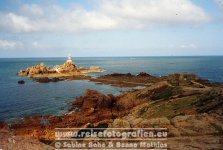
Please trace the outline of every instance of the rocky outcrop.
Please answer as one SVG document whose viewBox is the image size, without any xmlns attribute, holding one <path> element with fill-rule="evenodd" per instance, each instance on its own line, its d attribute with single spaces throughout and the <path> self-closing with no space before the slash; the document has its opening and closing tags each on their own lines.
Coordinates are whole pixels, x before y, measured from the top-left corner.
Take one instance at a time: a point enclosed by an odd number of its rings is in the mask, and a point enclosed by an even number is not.
<svg viewBox="0 0 223 150">
<path fill-rule="evenodd" d="M 153 76 L 145 72 L 140 72 L 139 74 L 135 75 L 128 73 L 124 74 L 118 73 L 109 74 L 98 77 L 95 79 L 91 79 L 91 81 L 99 82 L 102 83 L 106 84 L 110 84 L 114 86 L 121 86 L 121 87 L 125 86 L 129 87 L 140 86 L 150 86 L 155 83 L 162 81 L 166 81 L 170 84 L 174 86 L 190 86 L 200 88 L 205 88 L 205 86 L 214 86 L 207 80 L 201 79 L 200 77 L 194 74 L 182 73 L 171 74 L 167 76 L 163 76 L 159 77 Z"/>
<path fill-rule="evenodd" d="M 148 119 L 139 117 L 139 118 L 134 117 L 129 115 L 128 117 L 120 118 L 115 119 L 113 123 L 109 127 L 116 128 L 168 128 L 168 137 L 167 139 L 168 149 L 178 150 L 179 149 L 185 150 L 192 149 L 203 149 L 221 149 L 223 144 L 223 117 L 215 114 L 207 114 L 203 114 L 189 115 L 183 115 L 177 116 L 171 119 L 164 117 L 154 118 Z"/>
<path fill-rule="evenodd" d="M 18 75 L 22 76 L 33 77 L 33 78 L 38 77 L 59 77 L 63 78 L 77 76 L 84 76 L 84 73 L 93 72 L 102 72 L 104 71 L 102 68 L 98 67 L 97 66 L 88 68 L 78 67 L 71 61 L 67 61 L 62 65 L 57 65 L 51 68 L 50 67 L 46 67 L 45 64 L 42 63 L 36 66 L 34 66 L 30 67 L 25 70 L 20 70 L 18 73 Z"/>
<path fill-rule="evenodd" d="M 55 138 L 55 128 L 66 127 L 85 127 L 89 125 L 93 126 L 97 126 L 103 124 L 108 124 L 112 122 L 117 116 L 121 116 L 122 113 L 116 105 L 116 98 L 112 95 L 106 95 L 93 90 L 87 90 L 85 95 L 78 98 L 74 101 L 70 110 L 70 113 L 63 116 L 40 116 L 26 117 L 21 123 L 15 124 L 12 127 L 17 135 L 24 135 L 41 139 L 41 141 L 53 141 Z M 47 120 L 44 124 L 41 120 Z"/>
<path fill-rule="evenodd" d="M 194 86 L 201 82 L 195 75 L 170 75 L 170 77 L 153 77 L 150 75 L 145 73 L 141 73 L 137 75 L 127 74 L 114 74 L 101 77 L 100 79 L 113 79 L 117 81 L 123 80 L 127 82 L 132 81 L 141 83 L 144 81 L 148 83 L 153 81 L 153 84 L 146 86 L 142 89 L 133 90 L 123 93 L 118 96 L 114 96 L 110 94 L 104 94 L 94 90 L 87 90 L 84 96 L 76 98 L 73 102 L 69 113 L 62 116 L 38 116 L 28 117 L 18 124 L 11 125 L 17 135 L 23 135 L 31 137 L 34 137 L 46 142 L 53 141 L 55 138 L 55 128 L 69 128 L 84 127 L 82 128 L 97 127 L 130 128 L 150 128 L 157 127 L 168 128 L 168 142 L 170 142 L 170 149 L 179 149 L 177 148 L 187 149 L 189 140 L 191 147 L 196 146 L 201 149 L 205 146 L 204 149 L 210 148 L 211 146 L 216 149 L 222 146 L 223 126 L 222 108 L 223 100 L 223 90 L 221 86 L 214 87 L 214 85 L 210 86 L 206 85 L 204 87 Z M 40 121 L 43 119 L 47 121 L 44 123 Z M 205 139 L 210 137 L 210 142 Z M 177 80 L 177 84 L 171 80 Z"/>
<path fill-rule="evenodd" d="M 196 87 L 203 88 L 206 86 L 203 84 L 208 84 L 210 83 L 206 80 L 201 79 L 200 77 L 194 74 L 182 73 L 174 73 L 176 74 L 172 74 L 167 76 L 160 77 L 163 78 L 165 80 L 166 80 L 170 83 L 175 86 L 184 86 L 188 85 L 192 86 L 192 85 Z"/>
<path fill-rule="evenodd" d="M 153 85 L 153 86 L 140 90 L 130 92 L 120 99 L 125 99 L 126 103 L 124 104 L 128 105 L 127 101 L 132 98 L 139 101 L 144 99 L 148 100 L 140 104 L 133 107 L 127 114 L 122 117 L 117 117 L 109 127 L 116 128 L 168 128 L 168 136 L 167 141 L 169 149 L 183 149 L 181 150 L 194 149 L 195 146 L 197 150 L 198 149 L 221 149 L 223 142 L 223 122 L 222 109 L 223 97 L 222 88 L 192 88 L 194 87 L 186 88 L 177 86 L 173 87 L 170 83 L 166 82 L 162 82 Z M 171 92 L 174 95 L 170 96 L 162 93 L 170 87 L 172 88 L 180 88 L 180 92 L 175 94 Z M 154 94 L 157 95 L 163 95 L 162 97 L 158 96 L 155 100 L 152 98 Z M 125 107 L 122 107 L 122 110 L 125 110 Z"/>
<path fill-rule="evenodd" d="M 53 82 L 63 81 L 65 79 L 55 77 L 51 78 L 45 77 L 41 77 L 43 78 L 35 78 L 36 81 L 40 83 L 44 83 Z"/>
<path fill-rule="evenodd" d="M 34 138 L 30 138 L 26 136 L 18 136 L 14 135 L 14 133 L 9 129 L 8 125 L 4 122 L 0 122 L 0 148 L 6 150 L 22 150 L 20 149 L 27 150 L 39 150 L 44 149 L 53 150 L 54 148 L 48 145 L 46 145 L 39 141 L 38 139 Z"/>
<path fill-rule="evenodd" d="M 145 102 L 151 101 L 164 99 L 168 99 L 175 96 L 179 95 L 183 92 L 182 91 L 180 87 L 174 87 L 170 85 L 167 81 L 160 81 L 162 82 L 157 82 L 157 83 L 145 88 L 140 90 L 136 90 L 122 94 L 123 95 L 120 95 L 117 101 L 117 105 L 125 110 L 132 108 L 140 104 L 147 103 Z"/>
<path fill-rule="evenodd" d="M 91 81 L 98 82 L 106 84 L 109 84 L 114 86 L 127 87 L 144 86 L 149 86 L 154 83 L 160 81 L 160 79 L 158 77 L 152 76 L 146 73 L 142 72 L 137 75 L 132 75 L 134 74 L 128 73 L 124 74 L 118 73 L 109 74 L 101 76 L 95 79 L 91 79 Z"/>
<path fill-rule="evenodd" d="M 93 109 L 95 110 L 112 109 L 114 106 L 116 102 L 116 100 L 114 96 L 110 94 L 109 95 L 105 95 L 94 90 L 87 90 L 85 95 L 78 98 L 74 101 L 73 106 L 75 107 L 79 107 L 83 110 Z"/>
<path fill-rule="evenodd" d="M 113 123 L 109 126 L 115 128 L 119 128 L 123 126 L 127 127 L 138 128 L 136 127 L 145 128 L 168 128 L 169 130 L 169 137 L 188 136 L 192 136 L 211 135 L 209 134 L 215 135 L 222 134 L 223 132 L 223 126 L 222 121 L 223 123 L 223 117 L 215 114 L 210 114 L 203 113 L 205 114 L 188 115 L 184 115 L 176 116 L 171 119 L 170 119 L 166 117 L 153 118 L 149 119 L 139 117 L 135 117 L 131 115 L 120 118 L 115 119 Z"/>
<path fill-rule="evenodd" d="M 113 119 L 120 115 L 121 115 L 120 109 L 117 104 L 117 98 L 110 94 L 106 95 L 98 92 L 94 90 L 87 90 L 84 96 L 82 96 L 78 98 L 73 102 L 71 110 L 76 110 L 74 109 L 78 108 L 84 113 L 87 115 L 97 115 L 95 116 L 99 118 L 98 119 L 97 121 L 103 121 L 101 120 L 102 118 L 107 119 Z"/>
<path fill-rule="evenodd" d="M 44 63 L 43 63 L 39 64 L 40 65 L 30 67 L 25 70 L 20 70 L 18 73 L 18 75 L 32 77 L 37 74 L 45 74 L 50 73 L 54 73 L 56 72 L 51 69 L 46 67 Z"/>
<path fill-rule="evenodd" d="M 77 71 L 77 69 L 76 65 L 71 62 L 66 62 L 62 65 L 60 66 L 56 66 L 52 69 L 58 72 L 59 73 L 66 73 L 73 72 Z"/>
<path fill-rule="evenodd" d="M 36 66 L 33 66 L 28 68 L 24 71 L 25 70 L 20 70 L 18 74 L 23 76 L 27 76 L 32 77 L 32 75 L 39 74 L 48 73 L 48 69 L 46 67 L 44 63 L 42 63 Z"/>
</svg>

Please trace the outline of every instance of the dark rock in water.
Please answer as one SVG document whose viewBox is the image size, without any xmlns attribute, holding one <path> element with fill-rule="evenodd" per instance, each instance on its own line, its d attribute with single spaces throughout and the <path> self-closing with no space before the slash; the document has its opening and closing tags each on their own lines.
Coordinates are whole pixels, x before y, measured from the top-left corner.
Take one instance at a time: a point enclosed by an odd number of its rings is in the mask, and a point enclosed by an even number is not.
<svg viewBox="0 0 223 150">
<path fill-rule="evenodd" d="M 136 76 L 147 77 L 151 77 L 151 75 L 145 72 L 141 72 Z"/>
<path fill-rule="evenodd" d="M 118 86 L 123 87 L 123 86 L 127 87 L 140 86 L 149 86 L 153 83 L 160 81 L 162 81 L 157 77 L 153 76 L 145 72 L 142 72 L 137 75 L 134 75 L 130 73 L 124 73 L 126 74 L 121 73 L 117 73 L 109 74 L 97 77 L 97 78 L 90 81 L 98 82 L 106 84 L 110 84 L 114 86 Z"/>
<path fill-rule="evenodd" d="M 36 78 L 35 80 L 40 83 L 42 83 L 55 82 L 61 81 L 64 80 L 56 77 L 53 78 L 43 77 L 41 78 Z"/>
<path fill-rule="evenodd" d="M 24 80 L 20 80 L 19 79 L 18 84 L 25 84 L 25 81 Z"/>
<path fill-rule="evenodd" d="M 63 80 L 56 77 L 55 77 L 51 79 L 51 82 L 57 82 Z"/>
<path fill-rule="evenodd" d="M 50 78 L 46 77 L 42 77 L 44 78 L 37 78 L 36 81 L 42 83 L 46 83 L 50 82 Z"/>
<path fill-rule="evenodd" d="M 125 77 L 130 77 L 134 76 L 130 73 L 123 74 L 121 73 L 114 73 L 110 74 L 104 76 L 117 77 L 122 77 L 125 76 L 123 77 L 127 76 Z"/>
</svg>

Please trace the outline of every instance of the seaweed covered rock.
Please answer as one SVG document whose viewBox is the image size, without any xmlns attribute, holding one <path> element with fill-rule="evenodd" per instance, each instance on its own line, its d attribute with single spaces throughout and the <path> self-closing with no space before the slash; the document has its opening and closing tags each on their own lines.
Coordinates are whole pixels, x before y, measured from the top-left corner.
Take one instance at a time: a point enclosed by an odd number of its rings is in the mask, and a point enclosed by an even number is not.
<svg viewBox="0 0 223 150">
<path fill-rule="evenodd" d="M 40 83 L 42 83 L 55 82 L 61 81 L 64 80 L 56 77 L 51 78 L 45 77 L 41 77 L 43 78 L 35 78 L 36 81 Z"/>
<path fill-rule="evenodd" d="M 35 79 L 37 82 L 42 83 L 46 83 L 50 82 L 50 78 L 46 77 L 42 77 L 44 78 L 39 78 Z"/>
</svg>

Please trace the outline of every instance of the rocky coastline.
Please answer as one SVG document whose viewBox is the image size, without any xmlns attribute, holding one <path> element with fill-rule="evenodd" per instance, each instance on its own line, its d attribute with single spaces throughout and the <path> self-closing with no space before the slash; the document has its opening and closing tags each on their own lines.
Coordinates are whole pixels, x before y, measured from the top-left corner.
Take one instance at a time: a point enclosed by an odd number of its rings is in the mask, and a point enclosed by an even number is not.
<svg viewBox="0 0 223 150">
<path fill-rule="evenodd" d="M 199 149 L 221 149 L 223 145 L 223 84 L 211 84 L 208 80 L 204 80 L 193 74 L 187 74 L 177 73 L 166 76 L 159 77 L 155 77 L 147 73 L 139 73 L 138 75 L 114 73 L 112 74 L 101 76 L 95 79 L 89 78 L 89 80 L 101 84 L 109 84 L 115 86 L 144 86 L 144 89 L 137 89 L 126 92 L 116 96 L 110 94 L 106 95 L 94 90 L 87 90 L 85 95 L 75 99 L 71 104 L 70 113 L 59 116 L 35 116 L 27 117 L 21 122 L 12 125 L 8 130 L 12 130 L 15 137 L 20 136 L 37 139 L 42 142 L 49 145 L 53 145 L 55 138 L 55 128 L 80 128 L 95 127 L 128 128 L 144 128 L 163 127 L 168 128 L 168 141 L 169 149 L 192 149 L 195 147 Z M 42 123 L 43 118 L 46 122 Z"/>
<path fill-rule="evenodd" d="M 44 63 L 40 63 L 39 65 L 29 67 L 25 70 L 21 70 L 17 73 L 19 76 L 23 76 L 31 78 L 50 78 L 48 79 L 57 78 L 64 79 L 74 77 L 74 78 L 80 76 L 83 78 L 84 76 L 88 76 L 84 74 L 87 73 L 94 72 L 92 73 L 102 72 L 105 70 L 97 66 L 92 66 L 88 68 L 80 67 L 79 67 L 72 61 L 71 57 L 62 65 L 57 65 L 53 67 L 47 67 Z M 50 83 L 50 80 L 49 81 Z"/>
</svg>

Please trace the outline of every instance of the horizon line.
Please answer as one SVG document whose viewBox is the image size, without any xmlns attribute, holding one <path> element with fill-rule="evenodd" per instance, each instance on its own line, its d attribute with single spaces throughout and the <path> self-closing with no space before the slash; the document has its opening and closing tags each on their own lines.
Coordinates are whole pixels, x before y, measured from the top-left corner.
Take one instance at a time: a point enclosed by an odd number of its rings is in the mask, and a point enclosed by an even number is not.
<svg viewBox="0 0 223 150">
<path fill-rule="evenodd" d="M 134 58 L 135 57 L 137 58 L 138 57 L 138 58 L 143 57 L 215 57 L 217 56 L 222 57 L 223 55 L 149 55 L 151 56 L 145 55 L 147 56 L 76 56 L 77 57 L 73 56 L 71 57 L 76 58 L 107 58 L 118 57 L 116 58 L 126 57 L 126 58 L 130 57 Z M 68 56 L 36 56 L 38 57 L 33 56 L 31 57 L 0 57 L 0 59 L 5 59 L 16 58 L 21 59 L 26 58 L 24 59 L 31 58 L 65 58 Z"/>
</svg>

